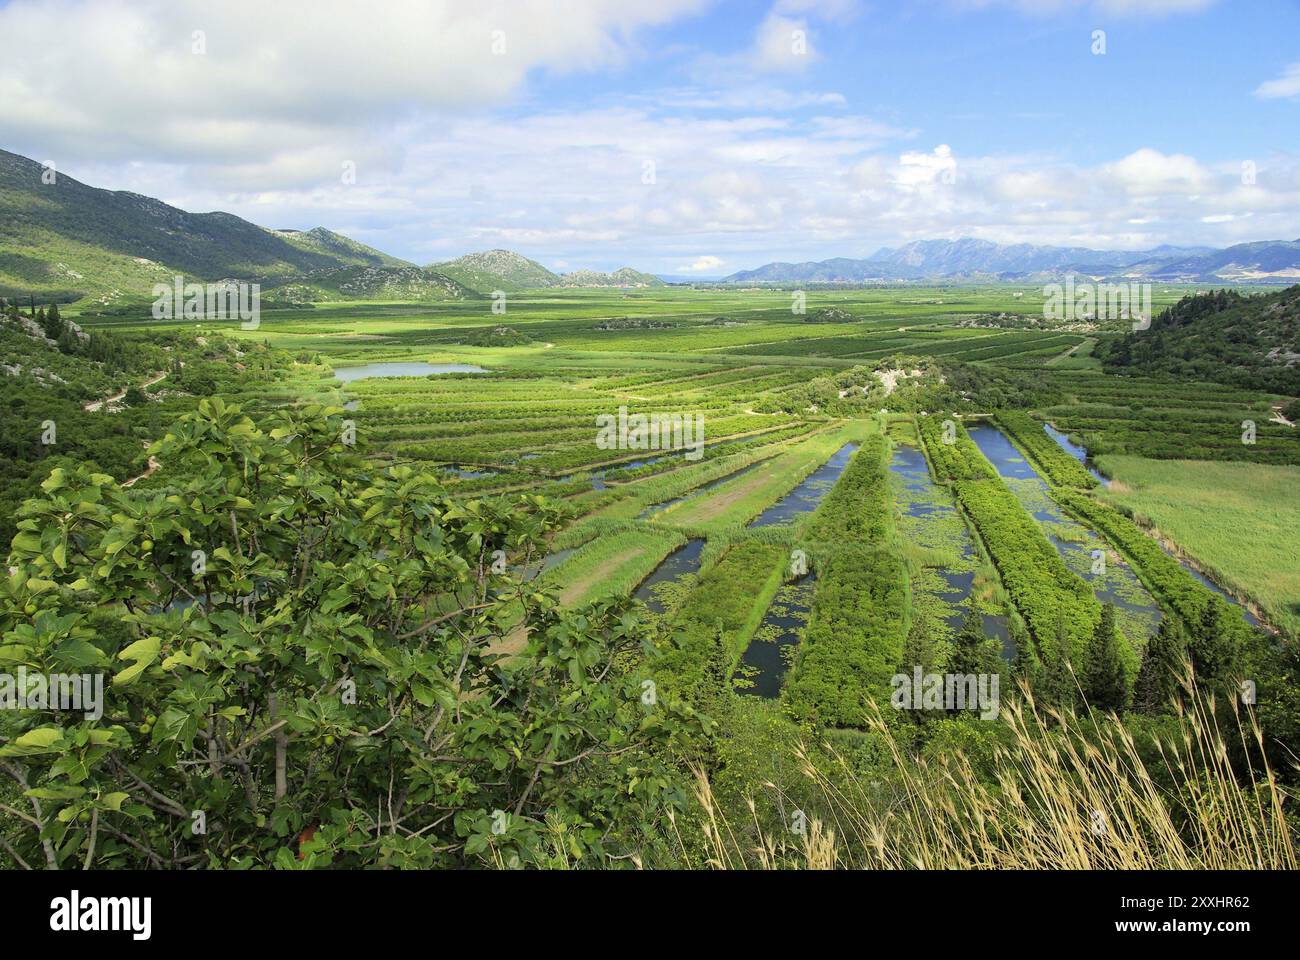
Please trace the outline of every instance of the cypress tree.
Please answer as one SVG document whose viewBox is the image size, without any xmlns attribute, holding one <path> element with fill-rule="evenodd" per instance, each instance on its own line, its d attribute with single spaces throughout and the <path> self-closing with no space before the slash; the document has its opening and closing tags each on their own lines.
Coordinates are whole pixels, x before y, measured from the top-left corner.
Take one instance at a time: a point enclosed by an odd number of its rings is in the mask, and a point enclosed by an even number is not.
<svg viewBox="0 0 1300 960">
<path fill-rule="evenodd" d="M 1015 651 L 1011 666 L 1012 675 L 1017 682 L 1022 681 L 1028 683 L 1031 689 L 1041 682 L 1041 665 L 1032 639 L 1027 630 L 1017 622 L 1013 621 L 1010 626 L 1010 632 Z"/>
<path fill-rule="evenodd" d="M 1148 642 L 1134 689 L 1134 707 L 1144 713 L 1153 714 L 1166 711 L 1180 694 L 1186 651 L 1186 641 L 1180 621 L 1172 617 L 1165 617 Z"/>
<path fill-rule="evenodd" d="M 1206 604 L 1199 622 L 1194 631 L 1189 648 L 1198 683 L 1215 684 L 1225 679 L 1235 659 L 1236 640 L 1229 631 L 1225 630 L 1222 615 L 1222 602 L 1214 597 Z"/>
<path fill-rule="evenodd" d="M 1115 712 L 1122 711 L 1127 705 L 1129 695 L 1119 652 L 1119 641 L 1115 625 L 1114 606 L 1107 602 L 1089 644 L 1083 682 L 1084 690 L 1089 702 L 1094 708 Z"/>
<path fill-rule="evenodd" d="M 903 648 L 900 672 L 910 673 L 916 665 L 920 665 L 923 673 L 931 672 L 936 666 L 937 653 L 933 637 L 933 623 L 928 614 L 918 609 L 914 618 Z"/>
<path fill-rule="evenodd" d="M 951 672 L 961 674 L 992 674 L 1000 672 L 1002 664 L 996 641 L 989 638 L 984 633 L 982 617 L 978 611 L 976 602 L 973 596 L 969 602 L 960 630 L 956 638 Z"/>
</svg>

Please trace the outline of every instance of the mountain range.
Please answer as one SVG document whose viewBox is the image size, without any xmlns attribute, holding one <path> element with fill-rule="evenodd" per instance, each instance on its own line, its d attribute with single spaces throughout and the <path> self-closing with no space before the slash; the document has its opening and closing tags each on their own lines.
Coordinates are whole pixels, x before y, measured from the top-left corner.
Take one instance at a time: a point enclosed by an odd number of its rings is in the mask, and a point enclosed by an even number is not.
<svg viewBox="0 0 1300 960">
<path fill-rule="evenodd" d="M 304 231 L 269 229 L 225 212 L 191 213 L 138 193 L 94 188 L 15 153 L 0 150 L 0 297 L 64 301 L 86 300 L 106 306 L 151 300 L 155 283 L 170 283 L 177 274 L 193 281 L 243 280 L 262 283 L 264 299 L 303 303 L 336 300 L 400 300 L 435 301 L 471 298 L 499 289 L 513 290 L 555 286 L 631 287 L 663 285 L 659 279 L 627 267 L 608 275 L 587 270 L 558 276 L 539 264 L 508 251 L 491 251 L 421 268 L 322 227 Z"/>
<path fill-rule="evenodd" d="M 1300 240 L 1245 243 L 1223 249 L 1163 246 L 1143 251 L 1101 251 L 1084 248 L 998 243 L 969 239 L 915 241 L 898 248 L 884 248 L 865 259 L 836 258 L 804 263 L 776 262 L 725 277 L 723 283 L 850 283 L 935 280 L 968 281 L 1046 282 L 1072 275 L 1097 279 L 1167 282 L 1293 282 L 1300 277 Z"/>
<path fill-rule="evenodd" d="M 94 188 L 19 155 L 0 150 L 0 296 L 66 301 L 86 300 L 107 306 L 150 300 L 155 283 L 169 283 L 178 274 L 195 281 L 242 280 L 261 282 L 264 298 L 297 303 L 338 300 L 455 300 L 541 288 L 650 288 L 664 285 L 661 278 L 627 267 L 608 273 L 582 269 L 560 275 L 517 253 L 501 249 L 472 253 L 449 261 L 417 266 L 322 227 L 304 231 L 268 229 L 226 212 L 191 213 L 138 193 Z M 1300 240 L 1244 243 L 1223 249 L 1164 246 L 1142 251 L 1110 251 L 962 239 L 915 241 L 897 248 L 884 248 L 865 259 L 838 258 L 804 263 L 774 263 L 730 275 L 717 282 L 735 284 L 845 283 L 942 281 L 1043 283 L 1073 274 L 1094 279 L 1227 284 L 1293 282 L 1300 278 Z"/>
</svg>

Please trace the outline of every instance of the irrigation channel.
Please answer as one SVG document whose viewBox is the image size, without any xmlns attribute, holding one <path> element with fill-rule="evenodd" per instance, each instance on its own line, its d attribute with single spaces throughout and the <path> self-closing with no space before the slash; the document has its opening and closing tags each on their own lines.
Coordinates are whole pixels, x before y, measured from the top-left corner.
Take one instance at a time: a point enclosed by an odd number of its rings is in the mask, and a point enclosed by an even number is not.
<svg viewBox="0 0 1300 960">
<path fill-rule="evenodd" d="M 797 643 L 807 622 L 815 580 L 809 575 L 781 587 L 742 658 L 740 673 L 747 681 L 744 692 L 772 698 L 778 694 L 788 664 L 786 650 Z M 859 445 L 850 442 L 751 522 L 750 529 L 792 522 L 814 511 L 844 473 Z M 698 574 L 704 539 L 692 539 L 669 555 L 633 592 L 653 613 L 662 614 L 666 607 L 662 596 L 666 584 L 680 582 L 685 576 Z M 688 496 L 698 495 L 757 466 L 753 465 L 708 484 Z"/>
<path fill-rule="evenodd" d="M 1156 629 L 1162 616 L 1159 606 L 1127 563 L 1095 532 L 1064 512 L 1050 496 L 1048 485 L 1003 432 L 993 426 L 977 425 L 969 428 L 969 435 L 1028 512 L 1039 522 L 1048 538 L 1070 569 L 1090 583 L 1099 601 L 1114 604 L 1117 622 L 1130 642 L 1139 645 Z"/>
<path fill-rule="evenodd" d="M 1162 541 L 1157 539 L 1158 544 L 1164 552 L 1179 562 L 1181 566 L 1199 582 L 1211 591 L 1239 608 L 1247 622 L 1253 626 L 1260 626 L 1260 621 L 1233 596 L 1190 564 L 1187 560 L 1179 556 Z M 1099 480 L 1103 487 L 1109 487 L 1111 481 L 1096 469 L 1086 447 L 1072 442 L 1067 435 L 1057 430 L 1050 424 L 1044 424 L 1044 430 L 1065 450 L 1085 465 L 1091 474 Z"/>
<path fill-rule="evenodd" d="M 919 551 L 919 569 L 912 581 L 914 605 L 934 622 L 942 624 L 942 639 L 949 640 L 959 630 L 973 590 L 980 559 L 975 542 L 949 490 L 933 482 L 924 454 L 914 445 L 897 445 L 890 466 L 894 481 L 900 538 L 912 549 Z M 1001 641 L 1004 656 L 1009 659 L 1015 654 L 1005 610 L 991 596 L 977 600 L 985 634 Z"/>
</svg>

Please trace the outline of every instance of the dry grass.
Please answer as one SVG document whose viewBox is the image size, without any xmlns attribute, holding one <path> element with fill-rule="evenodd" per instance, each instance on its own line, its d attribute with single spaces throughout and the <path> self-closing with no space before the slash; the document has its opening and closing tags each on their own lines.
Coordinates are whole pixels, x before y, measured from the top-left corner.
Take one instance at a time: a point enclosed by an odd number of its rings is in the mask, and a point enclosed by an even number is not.
<svg viewBox="0 0 1300 960">
<path fill-rule="evenodd" d="M 1003 704 L 1001 721 L 1010 726 L 1012 746 L 994 753 L 993 776 L 978 776 L 970 760 L 960 753 L 935 764 L 916 760 L 893 747 L 894 776 L 881 783 L 866 782 L 833 750 L 829 777 L 802 747 L 797 752 L 798 764 L 819 798 L 819 815 L 809 814 L 804 831 L 776 834 L 762 824 L 752 799 L 742 811 L 722 811 L 705 776 L 698 774 L 695 787 L 705 854 L 692 864 L 679 834 L 685 865 L 710 868 L 883 869 L 1293 869 L 1297 866 L 1293 835 L 1284 808 L 1295 801 L 1267 766 L 1242 781 L 1232 769 L 1213 702 L 1192 693 L 1176 718 L 1177 736 L 1157 749 L 1158 762 L 1144 761 L 1131 730 L 1121 720 L 1045 710 L 1026 697 L 1020 704 Z M 1241 715 L 1242 747 L 1259 757 L 1262 736 L 1252 714 Z M 765 784 L 788 827 L 797 821 L 791 802 L 771 783 Z"/>
</svg>

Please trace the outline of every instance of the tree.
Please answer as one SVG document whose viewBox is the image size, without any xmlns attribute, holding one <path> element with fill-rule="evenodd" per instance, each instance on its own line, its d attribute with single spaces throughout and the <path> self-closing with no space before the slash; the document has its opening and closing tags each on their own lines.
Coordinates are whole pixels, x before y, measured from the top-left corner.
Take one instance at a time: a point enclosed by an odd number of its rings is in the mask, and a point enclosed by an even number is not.
<svg viewBox="0 0 1300 960">
<path fill-rule="evenodd" d="M 1186 642 L 1180 620 L 1166 616 L 1148 642 L 1134 688 L 1133 706 L 1144 713 L 1153 714 L 1166 711 L 1179 695 L 1185 670 Z"/>
<path fill-rule="evenodd" d="M 955 641 L 950 672 L 961 674 L 999 674 L 1003 665 L 996 640 L 988 638 L 984 632 L 983 619 L 978 610 L 976 599 L 972 596 L 968 603 L 967 610 Z"/>
<path fill-rule="evenodd" d="M 933 636 L 934 625 L 930 616 L 924 610 L 916 609 L 908 635 L 904 643 L 900 671 L 909 674 L 918 664 L 924 673 L 929 673 L 938 666 L 938 652 Z"/>
<path fill-rule="evenodd" d="M 1225 603 L 1217 598 L 1211 598 L 1205 605 L 1199 622 L 1194 629 L 1189 645 L 1189 650 L 1199 684 L 1212 685 L 1228 679 L 1228 673 L 1237 659 L 1237 640 L 1235 632 L 1226 628 L 1223 615 Z"/>
<path fill-rule="evenodd" d="M 1012 676 L 1018 681 L 1024 680 L 1032 689 L 1041 676 L 1041 665 L 1032 638 L 1026 629 L 1017 621 L 1013 620 L 1010 625 L 1010 634 L 1015 650 L 1011 666 Z"/>
<path fill-rule="evenodd" d="M 158 487 L 122 489 L 110 476 L 57 468 L 22 510 L 8 563 L 17 569 L 0 585 L 0 659 L 8 671 L 111 674 L 101 716 L 64 710 L 0 710 L 0 768 L 29 796 L 32 816 L 8 842 L 27 862 L 58 866 L 434 866 L 592 863 L 634 853 L 646 839 L 640 831 L 685 792 L 673 759 L 705 728 L 703 719 L 662 690 L 651 696 L 631 664 L 646 641 L 630 600 L 605 600 L 569 613 L 553 596 L 510 575 L 502 556 L 526 560 L 542 551 L 564 514 L 544 498 L 456 501 L 432 477 L 405 466 L 376 467 L 347 442 L 342 409 L 307 406 L 282 413 L 262 427 L 217 398 L 173 425 L 151 451 L 161 463 Z M 509 638 L 525 638 L 522 653 L 509 658 L 495 651 Z"/>
<path fill-rule="evenodd" d="M 1049 703 L 1061 709 L 1071 709 L 1077 704 L 1078 694 L 1078 682 L 1071 666 L 1068 635 L 1066 631 L 1063 611 L 1058 611 L 1056 634 L 1044 659 L 1044 668 L 1042 674 L 1042 691 L 1044 699 Z"/>
<path fill-rule="evenodd" d="M 1119 650 L 1119 640 L 1115 624 L 1114 604 L 1106 603 L 1103 608 L 1102 613 L 1088 646 L 1083 682 L 1085 696 L 1093 708 L 1119 713 L 1127 706 L 1129 695 Z"/>
<path fill-rule="evenodd" d="M 51 311 L 47 314 L 44 309 L 38 311 L 36 320 L 42 327 L 46 337 L 52 340 L 58 341 L 64 332 L 64 324 L 55 307 L 51 305 Z"/>
</svg>

